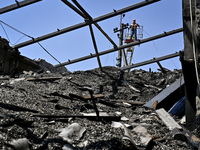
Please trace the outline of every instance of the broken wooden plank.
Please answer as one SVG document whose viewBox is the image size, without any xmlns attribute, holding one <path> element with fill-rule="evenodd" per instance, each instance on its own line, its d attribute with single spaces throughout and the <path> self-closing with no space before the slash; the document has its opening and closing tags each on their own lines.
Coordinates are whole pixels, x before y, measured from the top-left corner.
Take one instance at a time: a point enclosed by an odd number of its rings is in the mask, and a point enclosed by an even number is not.
<svg viewBox="0 0 200 150">
<path fill-rule="evenodd" d="M 74 98 L 80 99 L 83 100 L 87 100 L 91 99 L 91 96 L 90 95 L 84 96 L 79 95 L 70 93 L 69 96 L 69 97 Z M 104 95 L 100 94 L 93 94 L 93 96 L 95 99 L 98 98 L 104 98 Z"/>
<path fill-rule="evenodd" d="M 146 103 L 144 102 L 137 101 L 123 100 L 110 100 L 110 102 L 123 103 L 128 103 L 134 105 L 144 105 Z"/>
<path fill-rule="evenodd" d="M 163 88 L 159 88 L 155 86 L 151 85 L 144 84 L 145 87 L 153 88 L 158 90 L 159 91 L 163 90 L 161 89 Z"/>
<path fill-rule="evenodd" d="M 170 130 L 173 130 L 175 128 L 181 129 L 182 127 L 170 116 L 168 112 L 164 111 L 166 110 L 162 108 L 155 111 L 157 112 L 157 113 L 161 119 Z"/>
<path fill-rule="evenodd" d="M 64 77 L 42 77 L 40 78 L 27 78 L 26 81 L 51 81 L 61 79 Z"/>
<path fill-rule="evenodd" d="M 184 86 L 184 80 L 183 75 L 182 77 L 176 80 L 176 81 L 166 88 L 161 92 L 149 101 L 143 106 L 147 107 L 152 108 L 154 103 L 156 102 L 154 101 L 158 101 L 157 109 L 158 108 L 164 108 L 168 111 L 174 104 L 184 96 L 184 89 L 183 84 Z"/>
<path fill-rule="evenodd" d="M 104 95 L 100 94 L 93 94 L 93 97 L 96 98 L 104 98 Z M 89 96 L 83 96 L 84 101 L 85 100 L 87 100 L 91 99 L 91 96 L 87 95 Z"/>
<path fill-rule="evenodd" d="M 131 85 L 130 85 L 128 81 L 122 80 L 120 81 L 122 82 L 129 86 L 129 88 L 130 88 L 136 92 L 140 93 L 141 91 L 137 89 Z"/>
<path fill-rule="evenodd" d="M 156 109 L 158 103 L 157 99 L 153 104 L 153 108 L 152 106 L 153 110 L 157 110 Z"/>
</svg>

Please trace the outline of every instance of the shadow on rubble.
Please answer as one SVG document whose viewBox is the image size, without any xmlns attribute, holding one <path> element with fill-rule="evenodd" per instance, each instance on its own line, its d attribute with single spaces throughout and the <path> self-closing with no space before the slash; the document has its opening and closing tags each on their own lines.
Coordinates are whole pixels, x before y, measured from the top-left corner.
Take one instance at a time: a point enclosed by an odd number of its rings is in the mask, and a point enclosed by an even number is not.
<svg viewBox="0 0 200 150">
<path fill-rule="evenodd" d="M 112 89 L 112 95 L 111 95 L 108 97 L 112 99 L 115 98 L 115 94 L 119 93 L 118 92 L 118 88 L 116 88 L 122 84 L 121 80 L 122 81 L 124 78 L 124 71 L 120 70 L 119 71 L 119 76 L 115 77 L 111 75 L 113 74 L 108 72 L 112 71 L 112 69 L 108 70 L 107 69 L 109 68 L 104 67 L 102 72 L 103 74 L 96 73 L 92 71 L 86 71 L 96 76 L 104 78 L 106 74 L 106 76 L 110 79 L 106 81 L 108 81 L 111 82 L 107 85 L 111 85 Z M 102 93 L 104 90 L 104 86 L 108 84 L 106 83 L 104 83 L 100 85 L 100 89 L 98 93 Z"/>
<path fill-rule="evenodd" d="M 40 150 L 47 150 L 51 147 L 53 146 L 53 148 L 60 150 L 64 149 L 62 147 L 66 145 L 69 145 L 69 147 L 70 147 L 75 150 L 77 148 L 70 146 L 67 142 L 59 138 L 50 138 L 46 139 L 46 138 L 48 135 L 48 133 L 46 132 L 41 136 L 39 137 L 30 130 L 27 128 L 23 128 L 27 133 L 27 139 L 29 139 L 30 143 L 33 143 L 29 145 L 31 149 Z M 135 148 L 133 144 L 131 144 L 131 142 L 127 140 L 122 140 L 118 138 L 113 138 L 109 140 L 103 140 L 92 143 L 91 143 L 85 147 L 81 147 L 77 149 L 91 149 L 100 150 L 104 149 L 115 150 L 135 150 Z M 37 148 L 35 146 L 34 149 L 32 144 L 37 145 L 38 145 Z"/>
<path fill-rule="evenodd" d="M 108 85 L 111 86 L 111 94 L 109 96 L 110 99 L 114 99 L 116 94 L 118 93 L 118 88 L 116 87 L 121 86 L 122 82 L 122 81 L 124 78 L 124 71 L 118 70 L 116 70 L 112 68 L 106 67 L 108 68 L 104 67 L 103 69 L 104 70 L 100 72 L 97 70 L 89 70 L 84 72 L 87 73 L 90 75 L 94 76 L 93 78 L 98 80 L 95 82 L 99 84 L 99 89 L 97 93 L 102 95 L 103 91 L 108 91 L 104 88 Z M 85 86 L 91 87 L 91 85 L 80 85 L 80 84 L 70 80 L 69 82 L 78 87 L 82 87 Z M 103 82 L 99 83 L 98 79 L 100 78 L 103 78 L 104 80 Z M 120 73 L 116 76 L 114 74 L 114 72 L 117 71 Z"/>
<path fill-rule="evenodd" d="M 91 149 L 100 150 L 104 149 L 115 150 L 135 150 L 134 146 L 128 141 L 125 141 L 125 139 L 123 143 L 122 140 L 118 138 L 112 138 L 112 139 L 104 141 L 102 141 L 104 140 L 93 143 L 89 144 L 91 145 L 86 146 L 86 149 Z"/>
</svg>

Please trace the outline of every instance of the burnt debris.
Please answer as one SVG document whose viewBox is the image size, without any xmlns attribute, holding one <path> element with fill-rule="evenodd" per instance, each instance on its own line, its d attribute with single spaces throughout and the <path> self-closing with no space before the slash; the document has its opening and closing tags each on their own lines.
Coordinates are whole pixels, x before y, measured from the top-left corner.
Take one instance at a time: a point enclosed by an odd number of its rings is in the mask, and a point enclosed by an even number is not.
<svg viewBox="0 0 200 150">
<path fill-rule="evenodd" d="M 155 110 L 161 109 L 159 107 L 151 108 L 143 106 L 145 104 L 174 82 L 181 77 L 181 70 L 168 71 L 164 73 L 160 72 L 149 72 L 142 70 L 135 70 L 128 72 L 124 72 L 114 67 L 103 67 L 103 73 L 100 69 L 96 69 L 85 71 L 78 71 L 71 73 L 64 74 L 57 72 L 53 73 L 48 71 L 38 72 L 28 72 L 20 73 L 16 78 L 11 78 L 3 74 L 0 78 L 1 115 L 0 116 L 1 121 L 0 128 L 0 149 L 16 149 L 16 144 L 19 143 L 23 145 L 28 149 L 40 150 L 39 149 L 47 150 L 62 149 L 60 150 L 71 149 L 128 149 L 172 149 L 190 149 L 192 146 L 196 148 L 198 143 L 193 140 L 198 140 L 198 132 L 192 133 L 188 131 L 190 136 L 186 138 L 186 130 L 178 129 L 181 132 L 172 132 L 159 116 Z M 174 120 L 178 122 L 182 118 L 172 116 Z M 185 140 L 178 138 L 178 134 L 182 134 Z M 92 94 L 88 92 L 88 89 L 93 91 Z M 195 134 L 195 139 L 190 137 Z"/>
</svg>

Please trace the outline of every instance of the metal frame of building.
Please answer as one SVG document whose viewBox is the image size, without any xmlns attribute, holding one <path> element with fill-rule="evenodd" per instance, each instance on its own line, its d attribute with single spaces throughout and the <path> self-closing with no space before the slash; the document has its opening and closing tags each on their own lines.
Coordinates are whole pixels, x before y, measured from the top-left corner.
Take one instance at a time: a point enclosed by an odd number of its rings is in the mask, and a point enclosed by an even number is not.
<svg viewBox="0 0 200 150">
<path fill-rule="evenodd" d="M 154 63 L 168 59 L 180 56 L 180 52 L 175 52 L 175 53 L 167 55 L 161 57 L 155 58 L 141 62 L 127 66 L 119 68 L 122 70 L 127 70 L 138 67 L 153 63 Z"/>
<path fill-rule="evenodd" d="M 159 0 L 150 0 L 146 1 L 146 0 L 118 10 L 116 10 L 107 14 L 94 18 L 92 18 L 76 0 L 72 0 L 72 1 L 76 6 L 72 4 L 67 0 L 60 0 L 64 3 L 85 19 L 85 22 L 79 23 L 72 26 L 67 27 L 58 31 L 53 32 L 36 38 L 31 38 L 33 39 L 18 44 L 14 46 L 15 50 L 38 42 L 56 36 L 84 27 L 88 25 L 90 29 L 92 39 L 94 47 L 96 54 L 90 54 L 90 55 L 79 58 L 55 65 L 55 67 L 59 67 L 68 65 L 74 63 L 89 59 L 97 56 L 97 60 L 99 64 L 100 70 L 101 68 L 101 64 L 99 56 L 103 55 L 123 49 L 128 47 L 137 45 L 151 41 L 157 39 L 174 34 L 178 33 L 183 31 L 183 28 L 181 28 L 167 32 L 138 41 L 130 43 L 125 45 L 117 46 L 113 40 L 109 37 L 97 23 L 98 22 L 102 21 L 121 14 L 143 7 L 156 2 L 161 1 Z M 93 23 L 102 33 L 113 45 L 113 48 L 111 49 L 99 52 L 98 51 L 96 44 L 95 38 L 92 27 Z M 2 14 L 19 8 L 38 2 L 43 0 L 23 0 L 25 1 L 17 2 L 16 0 L 16 4 L 11 5 L 0 9 L 0 14 Z M 171 56 L 175 57 L 179 55 L 176 53 L 172 54 L 161 57 L 162 58 L 167 59 L 171 57 Z M 158 62 L 158 60 L 162 60 L 157 58 L 157 61 L 156 61 L 148 60 L 143 62 L 145 63 L 137 63 L 140 64 L 148 64 L 149 62 Z M 130 65 L 132 66 L 121 67 L 122 70 L 129 69 L 138 65 Z"/>
<path fill-rule="evenodd" d="M 86 20 L 85 22 L 79 23 L 75 25 L 62 29 L 61 29 L 58 31 L 57 31 L 44 35 L 22 43 L 17 44 L 14 48 L 20 48 L 37 42 L 48 39 L 49 38 L 53 38 L 51 37 L 57 36 L 61 34 L 69 32 L 86 26 L 90 24 L 92 24 L 96 22 L 102 21 L 107 19 L 129 11 L 143 7 L 156 2 L 161 1 L 159 0 L 147 0 L 149 1 L 144 1 L 127 7 L 117 10 L 101 16 L 94 18 L 90 20 Z"/>
<path fill-rule="evenodd" d="M 136 41 L 128 44 L 117 47 L 107 50 L 99 52 L 99 56 L 107 54 L 113 52 L 117 51 L 121 49 L 133 46 L 142 44 L 148 42 L 161 38 L 172 35 L 173 34 L 175 34 L 183 31 L 183 28 L 181 28 L 167 32 L 165 32 L 161 34 L 157 35 L 144 39 L 140 40 L 141 41 Z M 67 65 L 71 64 L 85 60 L 96 57 L 96 54 L 92 54 L 82 57 L 72 60 L 67 60 L 69 61 L 59 64 L 55 65 L 55 67 L 58 67 Z"/>
<path fill-rule="evenodd" d="M 1 8 L 0 9 L 0 14 L 2 14 L 16 9 L 29 5 L 43 0 L 23 0 L 25 1 L 17 2 L 16 0 L 16 4 L 12 4 L 12 5 Z"/>
<path fill-rule="evenodd" d="M 186 127 L 190 130 L 194 130 L 196 127 L 196 120 L 195 116 L 196 110 L 196 105 L 195 101 L 197 85 L 199 84 L 198 74 L 196 75 L 198 72 L 196 64 L 197 62 L 196 58 L 192 58 L 197 54 L 197 57 L 200 49 L 196 41 L 198 36 L 198 32 L 194 29 L 197 25 L 192 23 L 196 21 L 195 18 L 199 10 L 194 11 L 198 9 L 196 4 L 199 3 L 197 0 L 182 0 L 183 4 L 183 27 L 172 31 L 167 32 L 151 37 L 138 41 L 130 43 L 126 45 L 117 46 L 112 40 L 101 28 L 97 23 L 98 22 L 105 20 L 110 18 L 148 5 L 157 2 L 161 0 L 145 0 L 141 2 L 112 12 L 98 17 L 97 18 L 93 18 L 75 1 L 77 0 L 72 0 L 79 9 L 78 9 L 66 0 L 60 0 L 63 2 L 84 18 L 85 18 L 85 22 L 79 23 L 51 33 L 32 39 L 16 45 L 13 47 L 16 49 L 53 37 L 62 34 L 84 27 L 88 25 L 89 26 L 96 54 L 93 54 L 65 62 L 54 66 L 58 67 L 67 65 L 78 62 L 95 57 L 97 57 L 99 64 L 100 70 L 101 68 L 99 56 L 120 50 L 129 47 L 137 45 L 167 36 L 184 31 L 184 53 L 181 53 L 181 59 L 184 77 L 185 83 L 186 107 Z M 94 24 L 114 46 L 114 48 L 104 51 L 98 52 L 96 45 L 95 38 L 92 27 L 92 24 Z M 16 1 L 16 4 L 11 5 L 0 9 L 0 14 L 1 14 L 26 6 L 43 0 L 25 0 L 20 2 Z M 180 53 L 176 53 L 168 55 L 162 57 L 153 59 L 154 60 L 149 60 L 127 67 L 121 67 L 122 70 L 140 66 L 178 56 Z M 195 51 L 195 47 L 199 48 Z M 194 52 L 191 51 L 193 48 Z"/>
</svg>

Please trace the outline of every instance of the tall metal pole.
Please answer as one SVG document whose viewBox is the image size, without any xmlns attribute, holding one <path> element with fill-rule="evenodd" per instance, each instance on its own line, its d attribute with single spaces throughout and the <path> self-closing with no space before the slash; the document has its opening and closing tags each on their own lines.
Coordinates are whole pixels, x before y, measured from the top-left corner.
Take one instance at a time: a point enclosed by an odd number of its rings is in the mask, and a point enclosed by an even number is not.
<svg viewBox="0 0 200 150">
<path fill-rule="evenodd" d="M 126 55 L 123 48 L 121 49 L 119 49 L 118 52 L 117 65 L 115 65 L 119 68 L 122 67 L 122 56 L 124 61 L 124 66 L 125 66 L 129 65 L 127 64 L 127 60 Z M 116 32 L 120 31 L 120 34 L 118 35 L 119 39 L 119 46 L 122 46 L 123 44 L 123 39 L 124 29 L 127 27 L 122 23 L 122 19 L 124 16 L 124 14 L 121 14 L 120 19 L 120 29 L 118 30 L 113 31 Z"/>
<path fill-rule="evenodd" d="M 123 27 L 123 24 L 121 23 L 122 19 L 122 15 L 121 13 L 120 22 L 120 29 L 119 42 L 119 46 L 123 45 L 122 44 L 123 39 L 122 41 L 123 38 L 123 29 L 122 31 Z M 120 68 L 121 67 L 122 57 L 122 53 L 121 48 L 119 51 L 118 49 L 118 54 L 117 63 L 117 67 Z"/>
<path fill-rule="evenodd" d="M 185 104 L 186 124 L 186 128 L 191 131 L 193 131 L 196 127 L 196 92 L 198 80 L 197 76 L 198 77 L 196 68 L 196 48 L 195 44 L 196 38 L 196 33 L 194 29 L 196 28 L 195 21 L 195 1 L 197 0 L 182 0 L 183 12 L 183 23 L 184 43 L 184 53 L 181 58 L 182 67 L 185 83 L 185 98 L 186 96 Z"/>
</svg>

